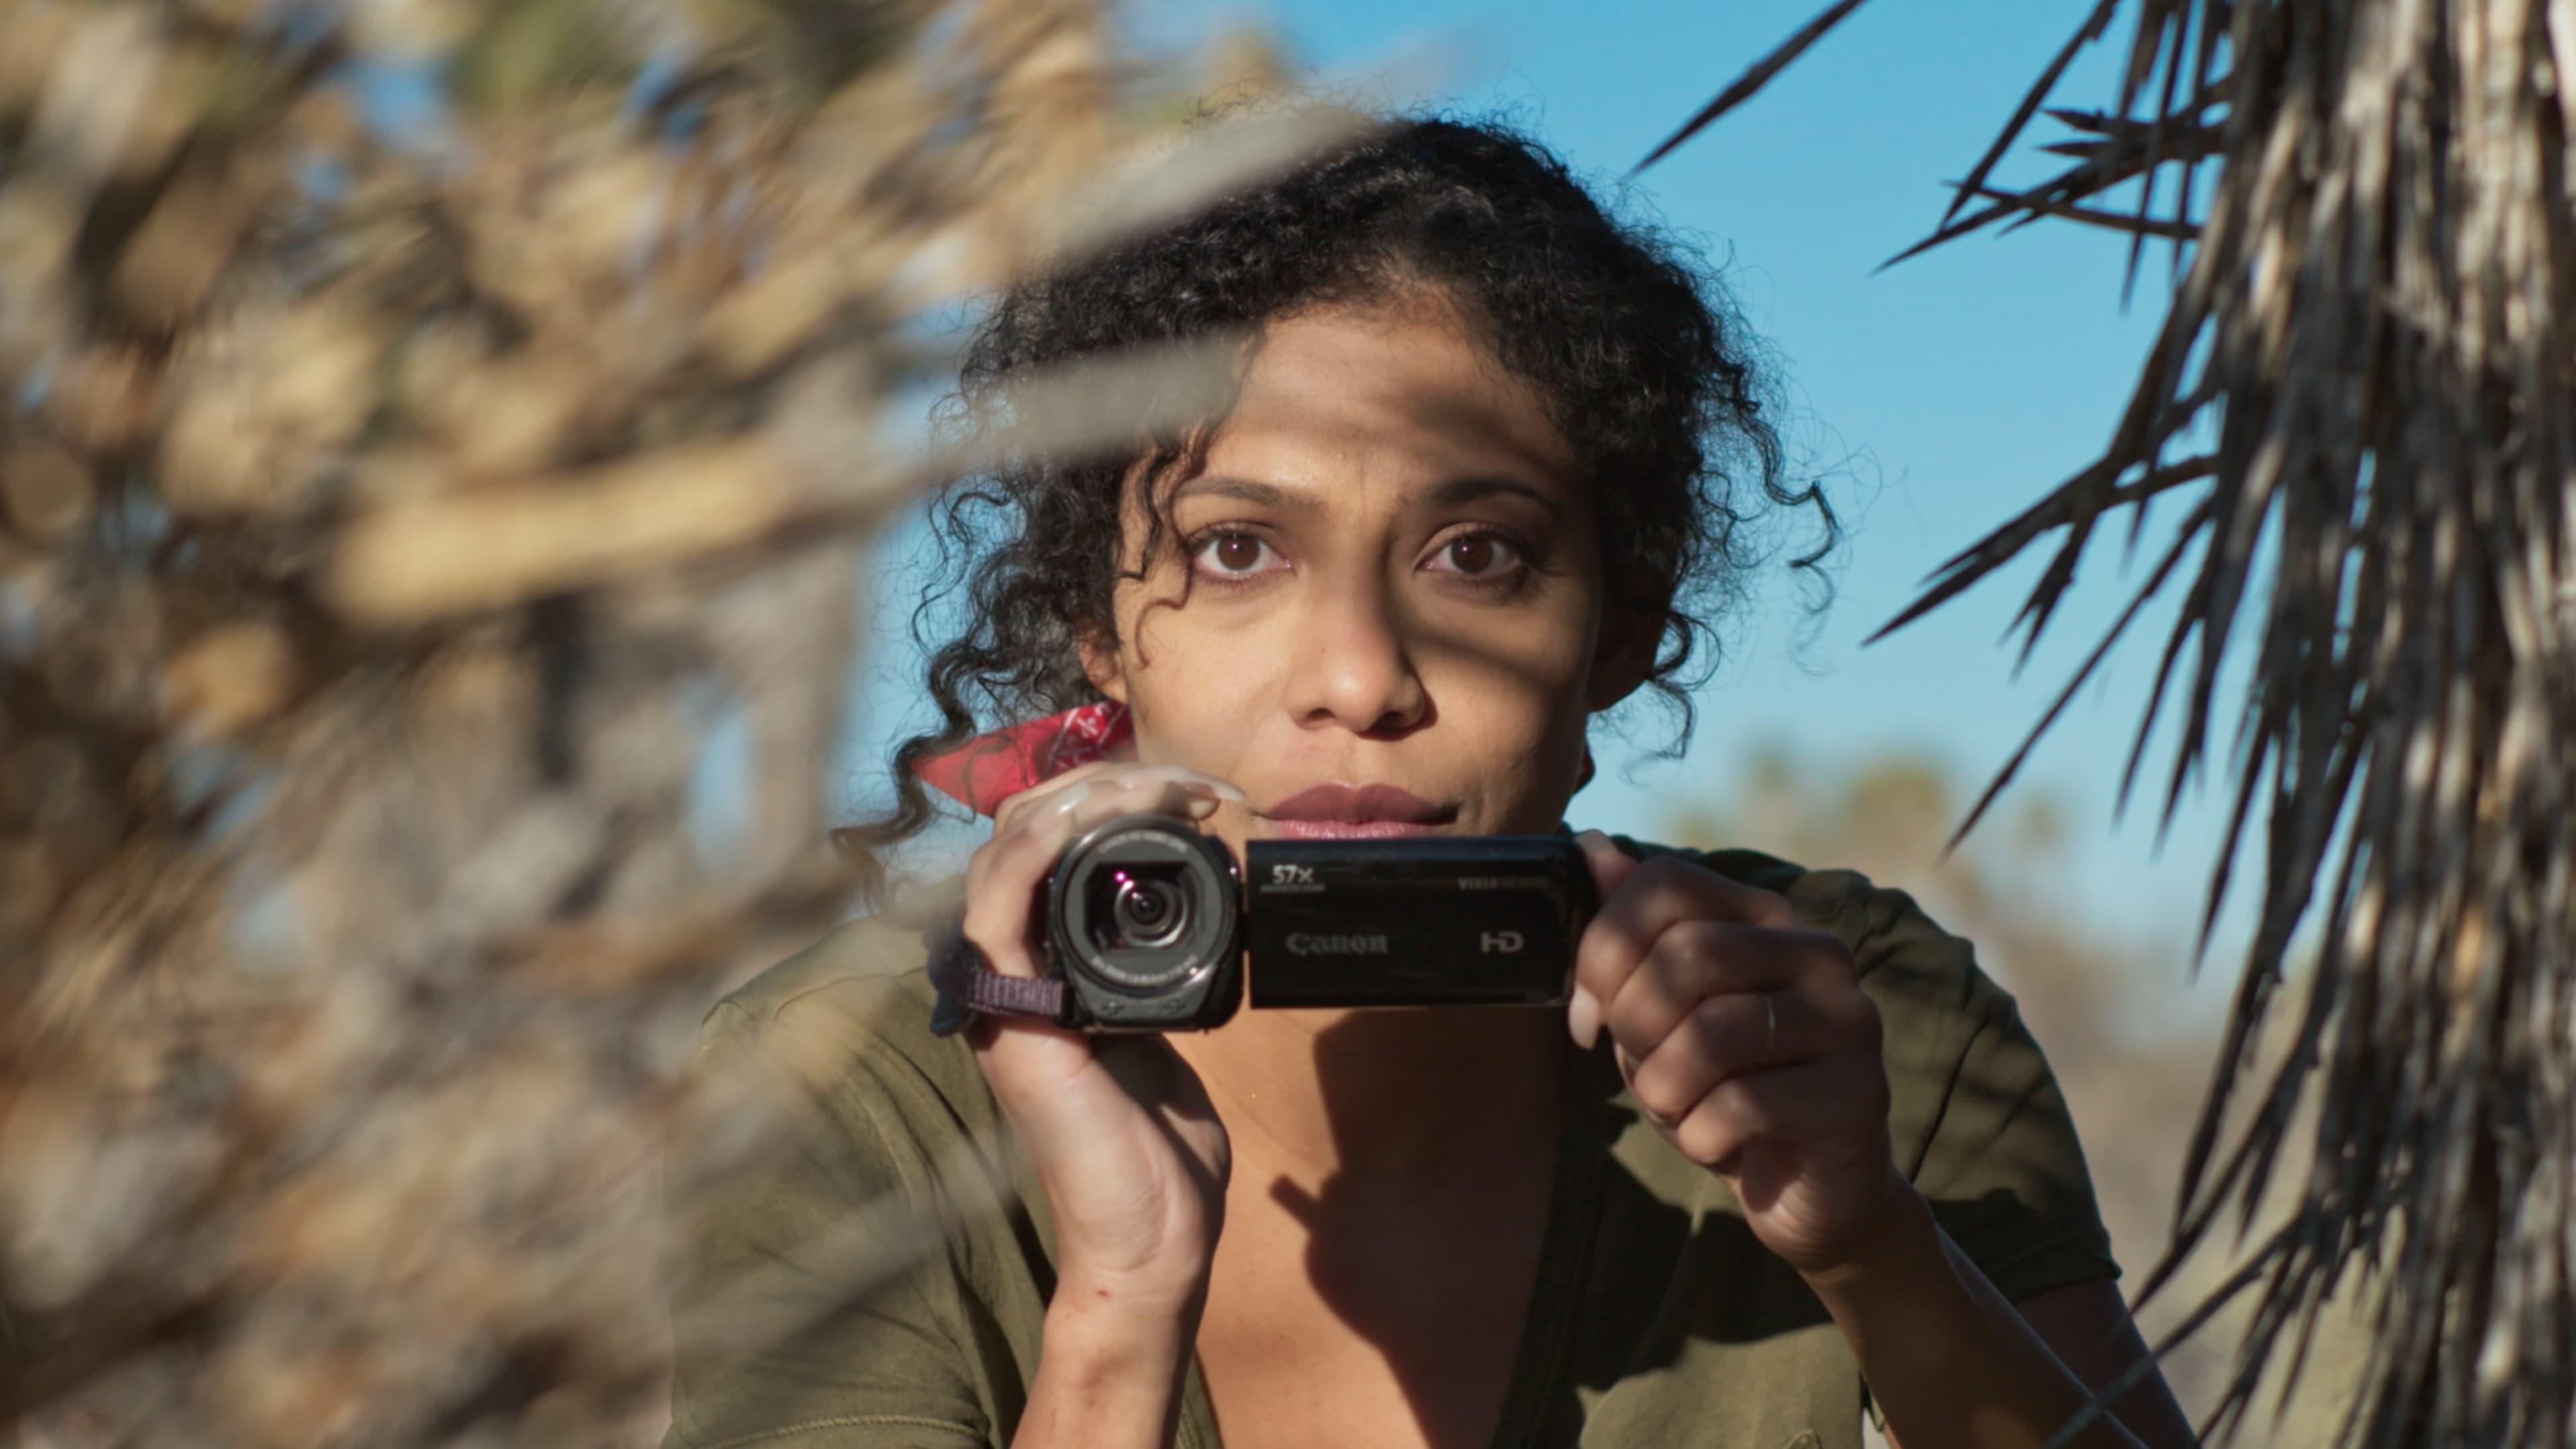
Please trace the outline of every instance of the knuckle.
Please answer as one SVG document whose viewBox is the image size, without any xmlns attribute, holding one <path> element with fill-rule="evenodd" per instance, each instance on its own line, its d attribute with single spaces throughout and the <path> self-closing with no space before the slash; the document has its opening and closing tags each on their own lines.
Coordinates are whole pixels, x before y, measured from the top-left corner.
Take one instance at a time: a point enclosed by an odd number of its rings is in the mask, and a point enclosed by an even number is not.
<svg viewBox="0 0 2576 1449">
<path fill-rule="evenodd" d="M 997 836 L 1017 828 L 1034 805 L 1053 792 L 1054 780 L 1046 784 L 1027 788 L 1006 797 L 996 805 L 994 816 Z"/>
<path fill-rule="evenodd" d="M 1681 923 L 1667 933 L 1675 966 L 1696 997 L 1716 992 L 1741 973 L 1742 965 L 1755 959 L 1752 943 L 1735 924 L 1719 921 L 1698 920 Z"/>
<path fill-rule="evenodd" d="M 1648 954 L 1652 944 L 1635 921 L 1623 918 L 1604 917 L 1601 922 L 1605 951 L 1601 953 L 1605 961 L 1616 963 L 1636 961 Z"/>
<path fill-rule="evenodd" d="M 1677 961 L 1699 970 L 1714 967 L 1727 956 L 1727 938 L 1723 923 L 1701 919 L 1679 922 L 1665 933 L 1664 943 Z"/>
<path fill-rule="evenodd" d="M 1644 893 L 1661 894 L 1678 888 L 1689 879 L 1694 867 L 1674 856 L 1657 856 L 1638 865 L 1630 878 L 1634 887 Z"/>
<path fill-rule="evenodd" d="M 1859 995 L 1853 1013 L 1861 1041 L 1874 1057 L 1883 1047 L 1885 1040 L 1885 1026 L 1884 1019 L 1875 1001 L 1864 995 Z"/>
<path fill-rule="evenodd" d="M 1774 1130 L 1776 1125 L 1771 1115 L 1763 1109 L 1756 1095 L 1742 1079 L 1730 1079 L 1709 1092 L 1700 1105 L 1700 1113 L 1721 1126 L 1731 1146 Z"/>
<path fill-rule="evenodd" d="M 1101 762 L 1093 762 L 1049 776 L 1005 798 L 997 805 L 994 816 L 997 832 L 1020 823 L 1033 811 L 1068 788 L 1097 777 L 1106 766 Z"/>
<path fill-rule="evenodd" d="M 1690 1033 L 1712 1056 L 1735 1031 L 1750 1004 L 1745 998 L 1732 994 L 1705 997 L 1691 1009 L 1685 1024 Z"/>
<path fill-rule="evenodd" d="M 1595 918 L 1577 942 L 1575 978 L 1606 1003 L 1613 999 L 1613 992 L 1627 963 L 1636 960 L 1639 954 L 1630 931 L 1623 922 L 1611 915 L 1605 914 Z"/>
<path fill-rule="evenodd" d="M 1015 880 L 1007 855 L 998 855 L 977 865 L 970 863 L 965 903 L 965 917 L 971 923 L 1024 918 L 1030 911 L 1025 883 Z"/>
<path fill-rule="evenodd" d="M 1698 977 L 1698 963 L 1679 941 L 1666 939 L 1643 949 L 1636 960 L 1636 975 L 1630 978 L 1644 989 L 1637 995 L 1654 995 L 1658 998 L 1672 998 L 1677 989 Z"/>
<path fill-rule="evenodd" d="M 1810 989 L 1796 992 L 1802 1015 L 1820 1024 L 1834 1043 L 1855 1050 L 1866 1049 L 1874 1054 L 1884 1043 L 1884 1021 L 1875 1002 L 1863 993 L 1846 988 Z"/>
<path fill-rule="evenodd" d="M 1689 1111 L 1698 1099 L 1698 1095 L 1674 1073 L 1640 1071 L 1632 1089 L 1640 1106 L 1653 1115 L 1668 1120 L 1677 1118 Z"/>
<path fill-rule="evenodd" d="M 1639 954 L 1635 971 L 1621 994 L 1623 1000 L 1633 995 L 1644 1014 L 1656 1014 L 1669 1018 L 1683 1013 L 1699 993 L 1705 965 L 1695 946 L 1668 930 Z"/>
<path fill-rule="evenodd" d="M 970 889 L 989 895 L 997 891 L 1015 889 L 1028 873 L 1027 867 L 1032 854 L 1029 835 L 1023 831 L 993 839 L 977 853 L 981 863 L 981 879 L 970 876 Z"/>
<path fill-rule="evenodd" d="M 1733 1078 L 1720 1084 L 1709 1095 L 1708 1102 L 1714 1112 L 1746 1130 L 1756 1130 L 1764 1124 L 1766 1117 L 1754 1088 L 1742 1078 Z"/>
<path fill-rule="evenodd" d="M 1710 1112 L 1695 1112 L 1675 1130 L 1675 1145 L 1689 1160 L 1703 1167 L 1715 1167 L 1731 1153 L 1736 1144 L 1736 1135 L 1730 1127 Z"/>
<path fill-rule="evenodd" d="M 1839 935 L 1825 930 L 1801 927 L 1792 933 L 1800 942 L 1806 955 L 1841 979 L 1855 979 L 1857 974 L 1856 964 L 1848 946 Z"/>
</svg>

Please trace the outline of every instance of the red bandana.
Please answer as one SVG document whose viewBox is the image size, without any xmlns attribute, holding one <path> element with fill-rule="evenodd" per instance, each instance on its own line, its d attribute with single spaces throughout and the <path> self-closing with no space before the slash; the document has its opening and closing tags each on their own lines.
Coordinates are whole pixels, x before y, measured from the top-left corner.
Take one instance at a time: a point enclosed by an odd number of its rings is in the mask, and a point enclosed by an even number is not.
<svg viewBox="0 0 2576 1449">
<path fill-rule="evenodd" d="M 1048 717 L 989 732 L 956 749 L 924 761 L 917 769 L 919 779 L 982 814 L 990 817 L 1003 800 L 1067 770 L 1108 757 L 1133 739 L 1132 721 L 1124 705 L 1105 700 L 1075 707 Z"/>
</svg>

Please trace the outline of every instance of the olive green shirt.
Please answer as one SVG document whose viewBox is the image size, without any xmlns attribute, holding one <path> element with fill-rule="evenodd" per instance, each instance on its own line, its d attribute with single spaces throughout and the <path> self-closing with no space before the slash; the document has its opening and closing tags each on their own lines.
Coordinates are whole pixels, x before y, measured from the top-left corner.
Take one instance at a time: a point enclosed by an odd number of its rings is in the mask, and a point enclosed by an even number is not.
<svg viewBox="0 0 2576 1449">
<path fill-rule="evenodd" d="M 767 1145 L 702 1145 L 675 1167 L 673 1216 L 678 1344 L 669 1449 L 733 1446 L 1006 1446 L 1014 1435 L 1036 1370 L 1055 1261 L 1050 1217 L 963 1038 L 932 1036 L 920 911 L 857 920 L 754 979 L 709 1014 L 697 1068 L 712 1085 L 743 1086 L 783 1115 Z M 1591 1052 L 1575 1052 L 1538 1274 L 1513 1368 L 1495 1449 L 1582 1444 L 1601 1449 L 1858 1449 L 1866 1397 L 1850 1347 L 1798 1275 L 1753 1238 L 1726 1183 L 1670 1146 L 1627 1094 L 1606 1035 Z M 2118 1274 L 2067 1108 L 2012 999 L 1906 895 L 1846 870 L 1809 871 L 1755 851 L 1680 852 L 1722 875 L 1783 894 L 1806 923 L 1843 939 L 1883 1020 L 1894 1154 L 1950 1236 L 2009 1299 Z M 1219 1427 L 1194 1356 L 1175 1440 L 1182 1449 L 1220 1449 Z M 1621 838 L 1632 856 L 1668 852 Z"/>
</svg>

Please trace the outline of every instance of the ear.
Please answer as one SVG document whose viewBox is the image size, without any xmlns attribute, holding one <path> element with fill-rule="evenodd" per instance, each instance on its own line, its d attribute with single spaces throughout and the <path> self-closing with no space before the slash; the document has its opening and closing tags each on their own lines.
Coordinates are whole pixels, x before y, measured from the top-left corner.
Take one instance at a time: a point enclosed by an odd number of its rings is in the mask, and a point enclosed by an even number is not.
<svg viewBox="0 0 2576 1449">
<path fill-rule="evenodd" d="M 1102 630 L 1086 627 L 1078 630 L 1078 652 L 1083 669 L 1090 683 L 1105 697 L 1123 705 L 1128 703 L 1125 670 L 1115 639 Z"/>
<path fill-rule="evenodd" d="M 1664 618 L 1615 605 L 1605 610 L 1586 688 L 1586 706 L 1594 714 L 1613 707 L 1644 683 L 1652 671 L 1663 628 Z"/>
</svg>

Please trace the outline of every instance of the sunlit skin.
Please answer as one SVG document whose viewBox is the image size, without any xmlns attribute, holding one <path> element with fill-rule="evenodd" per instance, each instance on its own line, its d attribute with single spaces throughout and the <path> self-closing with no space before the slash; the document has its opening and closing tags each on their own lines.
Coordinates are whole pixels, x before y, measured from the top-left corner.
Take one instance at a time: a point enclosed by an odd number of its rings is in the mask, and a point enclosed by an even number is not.
<svg viewBox="0 0 2576 1449">
<path fill-rule="evenodd" d="M 2113 1283 L 2053 1289 L 2015 1310 L 1955 1254 L 1892 1160 L 1878 1016 L 1839 937 L 1804 927 L 1781 898 L 1679 860 L 1636 864 L 1593 834 L 1581 842 L 1603 900 L 1578 949 L 1572 1010 L 1246 1011 L 1210 1032 L 1094 1041 L 1031 1022 L 984 1018 L 969 1037 L 1053 1204 L 1063 1275 L 1032 1404 L 1041 1442 L 1095 1442 L 1111 1420 L 1168 1435 L 1173 1377 L 1196 1351 L 1230 1445 L 1490 1443 L 1542 1243 L 1571 1034 L 1607 1036 L 1638 1105 L 1680 1152 L 1730 1180 L 1756 1239 L 1806 1276 L 1913 1449 L 2043 1443 L 2084 1395 L 2050 1347 L 2101 1383 L 2143 1351 Z M 1231 846 L 1299 830 L 1271 812 L 1313 786 L 1393 786 L 1425 802 L 1430 835 L 1552 832 L 1577 785 L 1587 722 L 1643 684 L 1661 621 L 1613 608 L 1589 487 L 1544 404 L 1436 292 L 1271 319 L 1230 409 L 1190 468 L 1157 481 L 1173 528 L 1150 561 L 1141 488 L 1131 506 L 1113 631 L 1082 642 L 1086 674 L 1135 718 L 1135 760 L 1088 765 L 1006 801 L 969 867 L 965 932 L 1007 974 L 1038 975 L 1030 908 L 1052 863 L 1078 831 L 1122 813 L 1154 811 L 1192 819 Z M 2142 1411 L 2159 1447 L 2190 1442 L 2159 1381 Z M 2087 1447 L 2140 1443 L 2106 1420 L 2074 1440 Z"/>
<path fill-rule="evenodd" d="M 1503 367 L 1439 297 L 1415 296 L 1391 305 L 1289 316 L 1268 325 L 1234 406 L 1189 473 L 1162 481 L 1174 545 L 1118 594 L 1118 641 L 1088 655 L 1094 684 L 1131 707 L 1140 762 L 1186 766 L 1240 787 L 1201 824 L 1239 853 L 1247 840 L 1296 831 L 1264 811 L 1317 784 L 1395 785 L 1431 804 L 1430 834 L 1540 833 L 1555 830 L 1579 777 L 1588 720 L 1638 686 L 1652 631 L 1606 609 L 1602 555 L 1581 474 L 1537 393 Z M 1233 1442 L 1260 1444 L 1258 1424 L 1310 1441 L 1370 1443 L 1405 1425 L 1431 1442 L 1487 1442 L 1531 1287 L 1559 1131 L 1559 1077 L 1570 1046 L 1560 1011 L 1242 1011 L 1218 1031 L 1169 1038 L 1202 1080 L 1230 1136 L 1234 1169 L 1197 1347 Z M 1140 503 L 1129 517 L 1130 565 L 1145 531 Z M 1311 1398 L 1318 1378 L 1336 1386 L 1323 1406 Z"/>
<path fill-rule="evenodd" d="M 1604 647 L 1603 563 L 1579 473 L 1537 393 L 1501 367 L 1445 306 L 1418 298 L 1410 306 L 1317 313 L 1273 322 L 1197 472 L 1164 481 L 1177 547 L 1166 547 L 1147 578 L 1120 588 L 1117 649 L 1092 656 L 1094 683 L 1134 713 L 1140 761 L 1183 765 L 1232 782 L 1245 792 L 1202 825 L 1232 846 L 1282 832 L 1261 810 L 1316 783 L 1397 784 L 1448 812 L 1436 834 L 1538 833 L 1555 830 L 1579 773 L 1587 721 L 1639 682 L 1637 648 Z M 1338 1201 L 1357 1202 L 1380 1164 L 1402 1171 L 1407 1189 L 1532 1120 L 1566 1042 L 1561 1019 L 1545 1012 L 1257 1012 L 1174 1044 L 1207 1081 L 1234 1136 L 1237 1162 L 1264 1161 L 1299 1179 L 1340 1173 Z M 1329 1120 L 1318 1075 L 1336 1073 L 1332 1099 L 1376 1103 L 1366 1137 Z M 1142 515 L 1129 526 L 1131 566 Z"/>
<path fill-rule="evenodd" d="M 1132 709 L 1143 761 L 1181 763 L 1234 781 L 1250 798 L 1209 822 L 1230 843 L 1277 832 L 1260 811 L 1314 782 L 1395 783 L 1457 813 L 1442 834 L 1553 830 L 1574 785 L 1588 716 L 1635 684 L 1626 660 L 1599 658 L 1603 574 L 1590 506 L 1537 395 L 1491 362 L 1444 314 L 1427 308 L 1388 315 L 1341 313 L 1285 320 L 1269 329 L 1237 406 L 1206 449 L 1202 470 L 1165 487 L 1180 548 L 1167 548 L 1150 578 L 1122 589 L 1118 659 L 1097 681 Z M 1159 610 L 1150 601 L 1178 598 L 1184 562 L 1197 574 L 1185 604 Z"/>
</svg>

